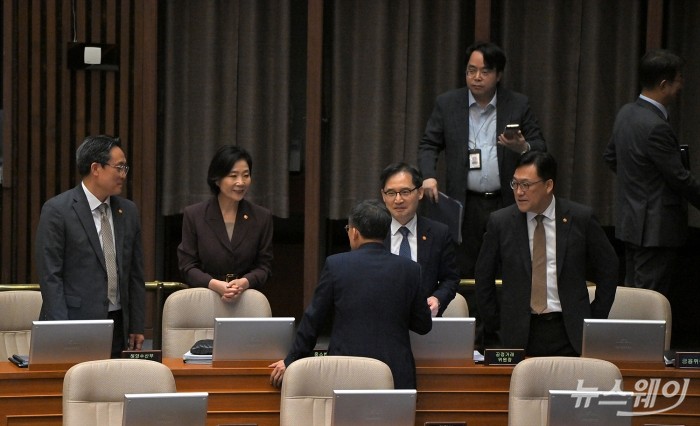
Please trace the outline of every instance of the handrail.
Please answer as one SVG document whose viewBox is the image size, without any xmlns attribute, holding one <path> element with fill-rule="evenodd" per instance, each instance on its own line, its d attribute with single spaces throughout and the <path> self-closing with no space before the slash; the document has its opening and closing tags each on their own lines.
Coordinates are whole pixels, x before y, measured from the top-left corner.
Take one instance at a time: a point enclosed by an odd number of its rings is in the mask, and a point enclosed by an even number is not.
<svg viewBox="0 0 700 426">
<path fill-rule="evenodd" d="M 145 283 L 146 291 L 155 291 L 156 295 L 156 299 L 153 322 L 153 349 L 161 349 L 162 343 L 162 314 L 165 301 L 165 293 L 190 288 L 186 284 L 178 282 L 170 282 L 154 281 Z M 15 291 L 20 290 L 37 291 L 41 290 L 39 284 L 27 283 L 19 284 L 0 284 L 0 291 Z"/>
</svg>

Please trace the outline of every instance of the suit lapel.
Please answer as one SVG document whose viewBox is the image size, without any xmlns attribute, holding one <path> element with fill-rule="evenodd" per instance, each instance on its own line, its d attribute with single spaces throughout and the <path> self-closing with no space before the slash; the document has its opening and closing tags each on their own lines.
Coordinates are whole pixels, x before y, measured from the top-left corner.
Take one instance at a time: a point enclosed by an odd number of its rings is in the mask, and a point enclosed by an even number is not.
<svg viewBox="0 0 700 426">
<path fill-rule="evenodd" d="M 527 217 L 525 213 L 521 213 L 516 206 L 512 206 L 513 212 L 513 219 L 511 222 L 513 225 L 513 235 L 520 236 L 514 239 L 519 242 L 520 246 L 516 248 L 515 253 L 519 254 L 520 258 L 520 262 L 524 265 L 524 268 L 527 273 L 527 276 L 531 276 L 532 270 L 531 252 L 530 250 L 529 237 L 527 223 Z M 504 262 L 508 260 L 503 259 Z"/>
<path fill-rule="evenodd" d="M 567 246 L 568 238 L 571 227 L 571 219 L 572 221 L 570 210 L 568 203 L 563 202 L 556 198 L 555 204 L 556 208 L 555 214 L 556 216 L 556 245 L 557 267 L 557 277 L 559 277 L 565 263 L 566 248 Z"/>
<path fill-rule="evenodd" d="M 229 243 L 230 250 L 235 251 L 238 246 L 245 241 L 255 219 L 252 215 L 249 204 L 246 200 L 241 200 L 238 208 L 234 230 L 230 244 Z"/>
<path fill-rule="evenodd" d="M 430 225 L 422 218 L 418 215 L 417 222 L 416 234 L 417 246 L 417 261 L 423 269 L 427 268 L 428 258 L 427 254 L 430 253 L 430 249 L 432 244 L 432 233 Z"/>
<path fill-rule="evenodd" d="M 456 105 L 452 108 L 450 108 L 453 116 L 451 120 L 455 128 L 454 132 L 458 135 L 465 135 L 465 139 L 461 145 L 463 148 L 462 158 L 467 159 L 469 146 L 468 142 L 469 134 L 469 100 L 468 95 L 469 91 L 466 88 L 462 91 L 463 95 L 455 98 Z"/>
<path fill-rule="evenodd" d="M 120 203 L 119 199 L 116 197 L 110 197 L 110 204 L 114 229 L 115 247 L 116 252 L 117 270 L 121 272 L 121 268 L 123 256 L 124 248 L 125 229 L 126 223 Z"/>
<path fill-rule="evenodd" d="M 74 190 L 74 201 L 73 208 L 81 224 L 87 235 L 89 241 L 104 270 L 106 271 L 106 266 L 104 256 L 91 210 L 85 194 L 83 190 L 82 185 L 78 185 Z"/>
<path fill-rule="evenodd" d="M 228 236 L 219 204 L 215 195 L 210 200 L 205 209 L 205 221 L 212 231 L 219 243 L 227 250 L 231 251 L 231 243 Z"/>
</svg>

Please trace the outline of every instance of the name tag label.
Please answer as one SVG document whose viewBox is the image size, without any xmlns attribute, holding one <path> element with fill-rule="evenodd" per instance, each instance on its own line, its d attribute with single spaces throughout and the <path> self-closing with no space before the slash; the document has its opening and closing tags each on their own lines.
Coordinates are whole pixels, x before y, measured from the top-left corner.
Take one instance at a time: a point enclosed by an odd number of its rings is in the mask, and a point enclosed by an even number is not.
<svg viewBox="0 0 700 426">
<path fill-rule="evenodd" d="M 700 352 L 677 352 L 675 359 L 675 368 L 694 369 L 700 369 Z"/>
<path fill-rule="evenodd" d="M 525 353 L 524 349 L 485 349 L 484 358 L 484 365 L 515 365 L 525 358 Z"/>
<path fill-rule="evenodd" d="M 139 359 L 150 360 L 162 363 L 162 350 L 138 350 L 140 351 L 132 350 L 123 350 L 122 353 L 122 358 L 133 359 Z"/>
</svg>

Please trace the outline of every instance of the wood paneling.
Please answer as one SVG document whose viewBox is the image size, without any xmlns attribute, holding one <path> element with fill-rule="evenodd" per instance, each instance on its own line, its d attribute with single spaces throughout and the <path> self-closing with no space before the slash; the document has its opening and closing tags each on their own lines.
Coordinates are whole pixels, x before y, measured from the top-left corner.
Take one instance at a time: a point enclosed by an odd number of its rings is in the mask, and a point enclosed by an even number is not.
<svg viewBox="0 0 700 426">
<path fill-rule="evenodd" d="M 74 157 L 77 146 L 89 134 L 112 134 L 121 138 L 131 169 L 123 196 L 134 200 L 141 210 L 145 259 L 145 280 L 155 279 L 156 161 L 157 59 L 157 0 L 5 0 L 3 7 L 3 111 L 3 145 L 4 163 L 2 193 L 2 228 L 0 232 L 0 283 L 38 282 L 33 259 L 34 238 L 42 204 L 49 198 L 79 183 Z M 117 44 L 120 52 L 119 71 L 98 71 L 70 70 L 67 65 L 67 43 L 73 41 Z"/>
</svg>

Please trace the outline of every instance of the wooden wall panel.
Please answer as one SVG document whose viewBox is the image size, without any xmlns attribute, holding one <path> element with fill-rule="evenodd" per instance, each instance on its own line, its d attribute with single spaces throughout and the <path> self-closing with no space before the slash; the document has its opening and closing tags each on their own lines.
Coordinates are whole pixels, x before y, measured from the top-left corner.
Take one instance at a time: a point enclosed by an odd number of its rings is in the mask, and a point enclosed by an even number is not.
<svg viewBox="0 0 700 426">
<path fill-rule="evenodd" d="M 79 181 L 74 158 L 76 148 L 86 135 L 103 133 L 120 136 L 131 167 L 124 196 L 135 201 L 141 210 L 144 242 L 146 281 L 155 279 L 156 158 L 157 64 L 157 0 L 4 0 L 3 7 L 3 142 L 2 227 L 0 231 L 0 283 L 25 283 L 38 282 L 33 259 L 34 238 L 42 204 L 49 198 L 76 185 Z M 112 43 L 120 47 L 120 71 L 96 71 L 72 70 L 67 68 L 67 43 L 74 40 L 81 42 Z"/>
</svg>

